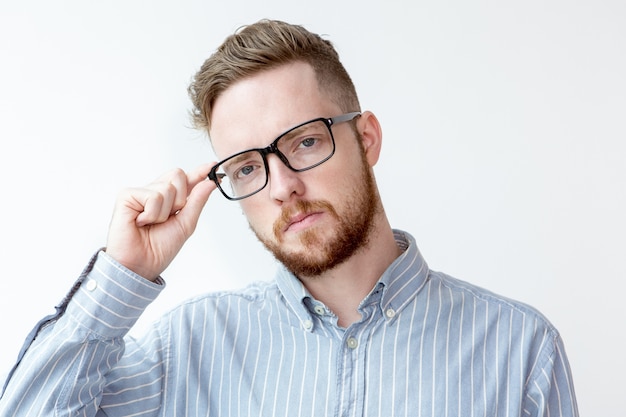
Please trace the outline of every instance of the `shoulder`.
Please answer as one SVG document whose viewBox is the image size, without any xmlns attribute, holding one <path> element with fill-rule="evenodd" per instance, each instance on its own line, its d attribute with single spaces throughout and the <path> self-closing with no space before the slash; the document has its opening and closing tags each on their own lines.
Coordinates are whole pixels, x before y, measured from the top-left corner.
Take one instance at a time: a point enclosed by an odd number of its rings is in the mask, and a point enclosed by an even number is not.
<svg viewBox="0 0 626 417">
<path fill-rule="evenodd" d="M 553 336 L 558 338 L 558 331 L 545 315 L 536 308 L 522 301 L 507 297 L 471 283 L 451 276 L 441 272 L 431 270 L 429 274 L 429 281 L 431 285 L 434 285 L 446 290 L 451 297 L 462 298 L 466 302 L 470 302 L 474 308 L 481 309 L 490 309 L 492 314 L 502 317 L 511 317 L 511 320 L 523 320 L 528 325 L 530 324 L 541 327 Z"/>
<path fill-rule="evenodd" d="M 211 305 L 216 306 L 220 304 L 239 303 L 255 305 L 261 305 L 269 300 L 274 300 L 281 296 L 275 281 L 259 281 L 251 283 L 241 288 L 232 290 L 211 292 L 202 294 L 191 298 L 178 305 L 174 310 L 183 309 L 196 308 L 201 305 Z"/>
<path fill-rule="evenodd" d="M 275 279 L 265 281 L 255 281 L 241 288 L 231 290 L 207 293 L 191 299 L 190 302 L 200 299 L 217 299 L 227 297 L 243 298 L 250 301 L 261 300 L 269 296 L 274 295 L 278 290 Z"/>
</svg>

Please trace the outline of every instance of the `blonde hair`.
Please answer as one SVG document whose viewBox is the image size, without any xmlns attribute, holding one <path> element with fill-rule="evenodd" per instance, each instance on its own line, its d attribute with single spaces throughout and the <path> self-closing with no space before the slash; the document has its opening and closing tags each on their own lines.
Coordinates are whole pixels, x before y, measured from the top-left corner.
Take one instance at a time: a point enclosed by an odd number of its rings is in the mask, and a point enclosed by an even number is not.
<svg viewBox="0 0 626 417">
<path fill-rule="evenodd" d="M 319 35 L 310 32 L 303 27 L 275 20 L 262 20 L 256 23 L 243 27 L 225 39 L 223 43 L 203 64 L 194 77 L 188 89 L 194 108 L 191 112 L 192 122 L 196 128 L 209 130 L 211 122 L 210 118 L 213 105 L 219 96 L 233 84 L 240 80 L 258 73 L 286 64 L 299 61 L 309 64 L 314 70 L 320 90 L 327 95 L 346 112 L 361 110 L 354 85 L 349 75 L 340 61 L 337 53 L 330 41 L 322 39 Z"/>
</svg>

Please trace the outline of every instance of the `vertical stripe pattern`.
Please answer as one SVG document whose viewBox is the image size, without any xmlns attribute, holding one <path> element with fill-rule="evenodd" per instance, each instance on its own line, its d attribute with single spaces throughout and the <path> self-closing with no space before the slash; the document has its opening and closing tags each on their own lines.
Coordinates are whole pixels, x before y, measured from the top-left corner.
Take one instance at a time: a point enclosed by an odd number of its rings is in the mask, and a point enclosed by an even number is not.
<svg viewBox="0 0 626 417">
<path fill-rule="evenodd" d="M 0 402 L 0 416 L 93 416 L 103 412 L 108 416 L 473 416 L 578 416 L 570 370 L 559 333 L 538 311 L 524 304 L 510 300 L 428 268 L 410 235 L 396 230 L 396 239 L 405 251 L 386 271 L 377 285 L 359 307 L 363 319 L 346 329 L 336 326 L 336 318 L 320 301 L 313 299 L 294 276 L 280 268 L 274 281 L 254 283 L 241 291 L 210 294 L 192 299 L 168 313 L 137 341 L 125 335 L 148 303 L 158 295 L 163 285 L 149 283 L 125 270 L 101 253 L 61 317 L 39 331 L 10 380 Z"/>
</svg>

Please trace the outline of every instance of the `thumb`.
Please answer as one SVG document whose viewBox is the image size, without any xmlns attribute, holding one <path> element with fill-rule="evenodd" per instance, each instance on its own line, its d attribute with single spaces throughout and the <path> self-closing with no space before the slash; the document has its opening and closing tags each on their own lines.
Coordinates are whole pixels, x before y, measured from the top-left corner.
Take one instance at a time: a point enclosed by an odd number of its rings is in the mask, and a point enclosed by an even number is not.
<svg viewBox="0 0 626 417">
<path fill-rule="evenodd" d="M 176 216 L 190 235 L 195 230 L 199 217 L 211 194 L 217 187 L 213 181 L 207 179 L 206 175 L 211 166 L 203 165 L 188 175 L 188 183 L 191 190 L 188 195 L 186 203 Z"/>
</svg>

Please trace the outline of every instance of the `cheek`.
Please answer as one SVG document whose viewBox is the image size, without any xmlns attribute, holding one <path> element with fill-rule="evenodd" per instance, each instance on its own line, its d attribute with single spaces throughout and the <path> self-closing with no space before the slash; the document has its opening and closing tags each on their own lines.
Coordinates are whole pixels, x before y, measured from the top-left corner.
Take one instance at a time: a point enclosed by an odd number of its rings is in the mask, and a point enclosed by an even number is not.
<svg viewBox="0 0 626 417">
<path fill-rule="evenodd" d="M 248 222 L 256 231 L 263 232 L 264 230 L 271 229 L 274 219 L 270 216 L 272 215 L 271 211 L 266 204 L 261 204 L 255 200 L 262 198 L 262 194 L 266 190 L 262 190 L 259 194 L 244 200 L 240 203 L 243 212 Z"/>
<path fill-rule="evenodd" d="M 355 152 L 341 159 L 337 159 L 337 164 L 332 165 L 331 170 L 324 176 L 327 185 L 332 190 L 344 190 L 353 188 L 361 185 L 362 175 L 364 168 L 364 162 L 358 149 L 355 149 Z"/>
</svg>

